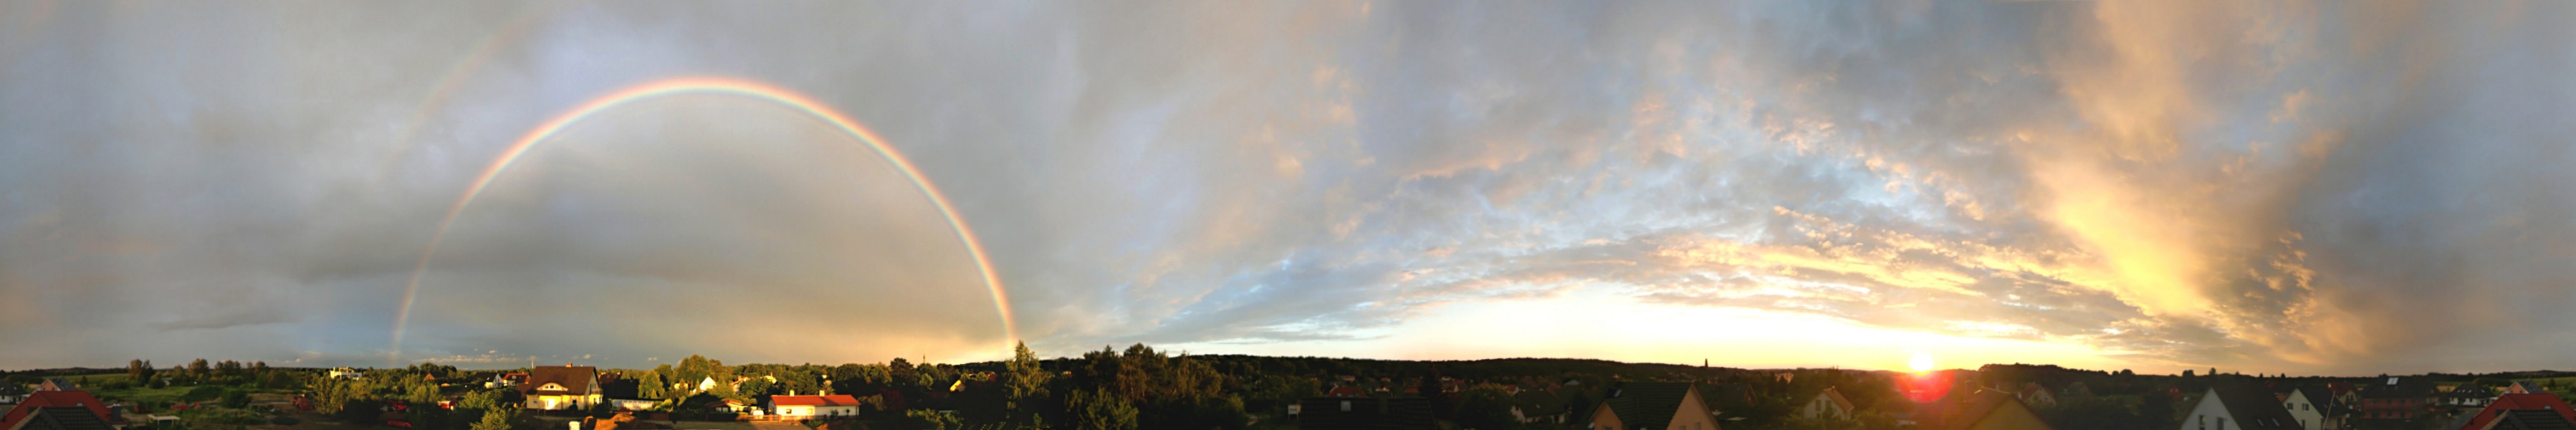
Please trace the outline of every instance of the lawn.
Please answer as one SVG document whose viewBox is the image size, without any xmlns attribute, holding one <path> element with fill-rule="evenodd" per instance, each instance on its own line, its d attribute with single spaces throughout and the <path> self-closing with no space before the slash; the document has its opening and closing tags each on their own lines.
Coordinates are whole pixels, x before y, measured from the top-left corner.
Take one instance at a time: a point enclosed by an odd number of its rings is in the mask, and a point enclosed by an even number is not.
<svg viewBox="0 0 2576 430">
<path fill-rule="evenodd" d="M 190 386 L 171 386 L 159 389 L 138 386 L 130 388 L 111 390 L 91 390 L 93 394 L 104 399 L 117 400 L 124 400 L 145 403 L 167 403 L 176 401 L 194 387 Z"/>
</svg>

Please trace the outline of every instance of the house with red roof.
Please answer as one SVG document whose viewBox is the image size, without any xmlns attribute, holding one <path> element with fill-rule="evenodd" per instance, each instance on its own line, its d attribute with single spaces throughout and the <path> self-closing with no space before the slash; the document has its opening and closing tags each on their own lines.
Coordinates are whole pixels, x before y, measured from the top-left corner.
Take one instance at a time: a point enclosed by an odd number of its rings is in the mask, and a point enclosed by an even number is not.
<svg viewBox="0 0 2576 430">
<path fill-rule="evenodd" d="M 1344 386 L 1331 389 L 1326 393 L 1326 397 L 1355 398 L 1368 396 L 1366 390 L 1353 386 Z"/>
<path fill-rule="evenodd" d="M 121 425 L 123 420 L 111 412 L 105 403 L 95 398 L 85 391 L 38 391 L 31 394 L 23 401 L 0 417 L 0 429 L 16 428 L 28 419 L 29 415 L 41 409 L 66 407 L 87 409 L 101 420 L 114 425 Z"/>
<path fill-rule="evenodd" d="M 2576 408 L 2558 396 L 2546 393 L 2534 393 L 2532 394 L 2503 394 L 2477 412 L 2463 428 L 2471 430 L 2484 429 L 2492 422 L 2507 415 L 2509 411 L 2526 410 L 2534 410 L 2554 412 L 2571 421 L 2576 421 Z"/>
<path fill-rule="evenodd" d="M 847 395 L 778 395 L 770 397 L 775 415 L 792 417 L 835 416 L 853 416 L 858 415 L 861 403 L 855 396 Z"/>
</svg>

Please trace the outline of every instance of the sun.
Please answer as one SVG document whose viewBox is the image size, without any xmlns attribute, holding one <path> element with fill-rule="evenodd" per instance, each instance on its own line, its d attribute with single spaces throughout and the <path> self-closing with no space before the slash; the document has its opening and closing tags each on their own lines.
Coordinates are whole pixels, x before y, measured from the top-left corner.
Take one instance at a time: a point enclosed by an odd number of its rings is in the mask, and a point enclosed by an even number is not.
<svg viewBox="0 0 2576 430">
<path fill-rule="evenodd" d="M 1935 364 L 1931 356 L 1927 353 L 1917 352 L 1908 362 L 1909 367 L 1916 373 L 1924 373 L 1933 369 Z"/>
</svg>

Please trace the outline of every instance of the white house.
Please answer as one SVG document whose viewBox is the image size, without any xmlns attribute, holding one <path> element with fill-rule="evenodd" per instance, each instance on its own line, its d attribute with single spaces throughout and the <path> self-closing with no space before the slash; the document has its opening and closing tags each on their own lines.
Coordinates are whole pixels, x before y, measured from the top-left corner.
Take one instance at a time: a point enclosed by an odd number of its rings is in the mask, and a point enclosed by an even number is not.
<svg viewBox="0 0 2576 430">
<path fill-rule="evenodd" d="M 2300 430 L 2305 429 L 2297 418 L 2291 415 L 2271 393 L 2256 386 L 2219 384 L 2206 391 L 2182 422 L 2178 430 Z"/>
<path fill-rule="evenodd" d="M 775 415 L 791 417 L 836 416 L 856 416 L 859 412 L 860 401 L 851 395 L 778 395 L 771 398 L 775 411 Z"/>
<path fill-rule="evenodd" d="M 2328 428 L 2329 421 L 2336 417 L 2330 415 L 2333 409 L 2331 396 L 2321 389 L 2311 387 L 2294 389 L 2283 398 L 2282 404 L 2289 414 L 2306 430 L 2322 430 Z"/>
<path fill-rule="evenodd" d="M 1799 412 L 1800 417 L 1812 420 L 1822 419 L 1839 420 L 1849 420 L 1853 418 L 1856 411 L 1854 405 L 1834 388 L 1830 386 L 1802 406 Z"/>
</svg>

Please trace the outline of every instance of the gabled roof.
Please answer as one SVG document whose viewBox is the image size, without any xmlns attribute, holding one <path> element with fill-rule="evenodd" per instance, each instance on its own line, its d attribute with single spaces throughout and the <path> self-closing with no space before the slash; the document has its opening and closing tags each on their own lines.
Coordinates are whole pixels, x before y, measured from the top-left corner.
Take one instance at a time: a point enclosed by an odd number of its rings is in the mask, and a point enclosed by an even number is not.
<svg viewBox="0 0 2576 430">
<path fill-rule="evenodd" d="M 1714 412 L 1740 412 L 1751 404 L 1750 387 L 1745 384 L 1719 384 L 1706 387 L 1700 393 L 1707 408 Z"/>
<path fill-rule="evenodd" d="M 2506 391 L 2510 393 L 2540 393 L 2547 391 L 2537 384 L 2530 381 L 2515 381 L 2507 387 Z"/>
<path fill-rule="evenodd" d="M 1335 387 L 1328 391 L 1327 395 L 1331 397 L 1366 397 L 1366 391 L 1358 387 L 1352 386 Z"/>
<path fill-rule="evenodd" d="M 2435 393 L 2435 388 L 2429 378 L 2419 377 L 2390 377 L 2383 380 L 2374 380 L 2370 386 L 2361 393 L 2361 397 L 2378 399 L 2387 398 L 2414 398 L 2433 397 Z"/>
<path fill-rule="evenodd" d="M 2214 384 L 2207 393 L 2213 395 L 2234 419 L 2237 428 L 2248 430 L 2293 430 L 2301 428 L 2300 423 L 2279 401 L 2276 397 L 2261 386 L 2240 381 L 2231 381 Z"/>
<path fill-rule="evenodd" d="M 2315 408 L 2324 415 L 2336 415 L 2348 412 L 2343 409 L 2349 405 L 2344 405 L 2333 396 L 2329 388 L 2311 385 L 2295 387 L 2290 393 L 2304 397 Z"/>
<path fill-rule="evenodd" d="M 28 390 L 18 385 L 14 384 L 0 383 L 0 396 L 18 396 L 27 394 Z"/>
<path fill-rule="evenodd" d="M 539 366 L 532 369 L 526 381 L 518 388 L 524 393 L 530 393 L 560 395 L 567 394 L 581 395 L 590 393 L 598 374 L 595 367 L 587 366 Z M 561 386 L 561 391 L 540 389 L 550 383 Z"/>
<path fill-rule="evenodd" d="M 114 426 L 82 407 L 41 407 L 30 413 L 24 422 L 12 428 L 14 430 L 115 430 Z"/>
<path fill-rule="evenodd" d="M 1856 407 L 1834 387 L 1827 387 L 1818 396 L 1835 404 L 1844 411 L 1855 411 Z"/>
<path fill-rule="evenodd" d="M 2484 428 L 2489 423 L 2496 420 L 2509 411 L 2524 410 L 2535 410 L 2552 412 L 2572 421 L 2576 421 L 2576 408 L 2554 394 L 2539 393 L 2537 394 L 2506 394 L 2498 397 L 2475 414 L 2463 428 L 2472 430 Z"/>
<path fill-rule="evenodd" d="M 2576 430 L 2576 420 L 2571 420 L 2559 414 L 2541 410 L 2509 410 L 2500 418 L 2481 426 L 2467 427 L 2471 430 Z"/>
<path fill-rule="evenodd" d="M 1625 382 L 1612 387 L 1603 403 L 1617 416 L 1622 424 L 1632 427 L 1664 428 L 1673 420 L 1673 416 L 1681 409 L 1682 403 L 1694 390 L 1693 384 L 1685 382 Z"/>
<path fill-rule="evenodd" d="M 45 378 L 39 386 L 49 390 L 64 391 L 76 391 L 81 389 L 69 380 L 62 378 Z"/>
<path fill-rule="evenodd" d="M 50 407 L 74 407 L 88 409 L 101 420 L 114 424 L 119 420 L 109 411 L 104 402 L 100 401 L 85 391 L 40 391 L 31 394 L 15 408 L 0 416 L 0 429 L 12 428 L 37 410 Z"/>
<path fill-rule="evenodd" d="M 794 396 L 780 395 L 771 397 L 773 403 L 778 406 L 855 406 L 861 404 L 853 395 L 804 395 Z"/>
<path fill-rule="evenodd" d="M 1953 429 L 1967 429 L 1985 420 L 1997 411 L 2011 408 L 2028 409 L 2026 405 L 2014 396 L 1997 391 L 1982 390 L 1978 392 L 1955 395 L 1943 401 L 1927 405 L 1926 410 L 1918 411 L 1926 420 L 1924 428 L 1936 430 Z"/>
</svg>

